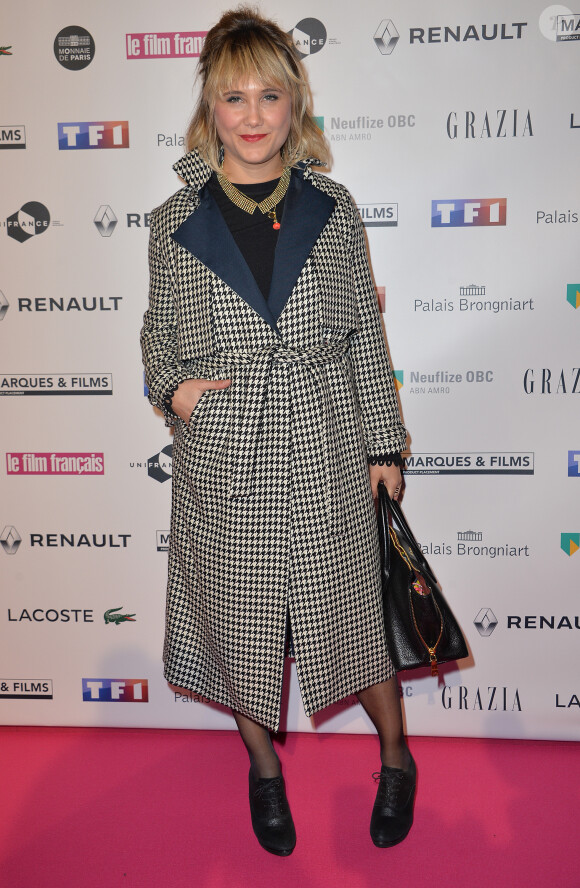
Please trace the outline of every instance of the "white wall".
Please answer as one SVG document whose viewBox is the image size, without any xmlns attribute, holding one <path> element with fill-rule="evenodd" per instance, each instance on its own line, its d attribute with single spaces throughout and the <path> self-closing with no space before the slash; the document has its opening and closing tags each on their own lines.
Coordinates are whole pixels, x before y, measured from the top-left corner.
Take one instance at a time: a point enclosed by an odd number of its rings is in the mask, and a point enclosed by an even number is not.
<svg viewBox="0 0 580 888">
<path fill-rule="evenodd" d="M 578 154 L 580 139 L 579 40 L 554 40 L 553 22 L 571 37 L 578 18 L 551 19 L 570 10 L 534 1 L 473 3 L 331 2 L 285 4 L 268 0 L 261 7 L 289 30 L 305 17 L 315 16 L 327 29 L 323 47 L 306 58 L 316 104 L 335 156 L 333 176 L 349 186 L 366 219 L 381 218 L 381 205 L 396 204 L 384 217 L 398 224 L 367 227 L 375 280 L 385 291 L 385 322 L 414 460 L 408 473 L 404 507 L 466 632 L 473 658 L 443 671 L 440 681 L 411 672 L 402 676 L 408 732 L 415 734 L 577 739 L 580 735 L 579 555 L 564 552 L 580 542 L 579 463 L 568 451 L 580 452 L 579 323 L 576 288 L 580 289 Z M 166 554 L 157 551 L 158 533 L 169 527 L 170 483 L 148 477 L 147 461 L 171 444 L 171 436 L 144 397 L 138 334 L 147 293 L 145 214 L 179 186 L 172 169 L 193 102 L 194 57 L 145 58 L 145 41 L 133 35 L 208 31 L 222 9 L 199 2 L 106 1 L 83 8 L 69 0 L 43 4 L 4 0 L 0 46 L 13 48 L 0 56 L 1 105 L 0 284 L 5 306 L 0 328 L 1 459 L 0 468 L 0 569 L 0 717 L 5 723 L 232 728 L 231 715 L 211 704 L 177 698 L 163 680 L 161 662 Z M 287 729 L 362 732 L 370 727 L 353 699 L 311 720 L 304 718 L 294 673 L 288 699 Z M 59 150 L 58 123 L 128 122 L 129 148 Z M 31 462 L 7 454 L 103 454 L 103 472 L 66 475 L 16 473 Z M 431 226 L 432 203 L 467 200 L 466 218 L 489 220 L 487 201 L 507 200 L 506 225 Z M 52 44 L 69 25 L 86 29 L 94 39 L 94 59 L 79 71 L 58 64 Z M 119 703 L 82 700 L 82 679 L 148 680 L 148 703 L 129 705 L 129 685 L 118 686 Z M 38 234 L 22 242 L 7 234 L 29 230 L 30 217 L 13 215 L 30 200 L 49 209 L 50 225 L 36 212 Z M 391 54 L 381 54 L 372 37 L 387 18 L 400 36 Z M 100 207 L 109 205 L 118 221 L 110 236 L 101 236 L 93 221 Z M 489 608 L 498 622 L 489 635 L 481 635 L 473 620 Z M 430 463 L 450 462 L 455 474 L 413 473 Z M 136 620 L 106 625 L 102 614 L 113 607 Z M 126 34 L 131 34 L 142 54 L 127 59 Z M 25 126 L 26 149 L 10 149 L 19 134 Z M 29 699 L 37 684 L 41 694 L 53 699 Z"/>
</svg>

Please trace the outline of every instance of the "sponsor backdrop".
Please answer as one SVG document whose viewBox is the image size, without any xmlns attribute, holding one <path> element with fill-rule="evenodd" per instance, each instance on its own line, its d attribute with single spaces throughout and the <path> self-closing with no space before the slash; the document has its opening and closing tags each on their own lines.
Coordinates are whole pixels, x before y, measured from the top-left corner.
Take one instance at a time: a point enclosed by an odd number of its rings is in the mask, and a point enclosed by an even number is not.
<svg viewBox="0 0 580 888">
<path fill-rule="evenodd" d="M 433 678 L 425 672 L 400 675 L 408 729 L 411 734 L 580 739 L 580 410 L 580 192 L 576 181 L 580 146 L 580 6 L 545 5 L 545 0 L 438 3 L 370 0 L 356 8 L 343 0 L 288 4 L 264 0 L 262 8 L 292 34 L 311 76 L 317 120 L 333 147 L 333 176 L 348 185 L 364 219 L 410 446 L 403 505 L 467 634 L 472 657 Z M 0 74 L 3 90 L 0 130 L 0 389 L 2 416 L 0 471 L 0 718 L 7 724 L 38 724 L 233 728 L 231 714 L 206 700 L 166 686 L 161 665 L 171 478 L 172 437 L 145 398 L 138 333 L 146 303 L 148 212 L 180 186 L 170 166 L 179 158 L 194 96 L 193 74 L 204 36 L 225 5 L 175 0 L 80 4 L 65 0 L 39 6 L 32 29 L 17 0 L 6 0 L 0 27 Z M 294 667 L 290 663 L 285 724 L 289 730 L 367 732 L 370 725 L 353 697 L 309 720 L 303 714 Z"/>
</svg>

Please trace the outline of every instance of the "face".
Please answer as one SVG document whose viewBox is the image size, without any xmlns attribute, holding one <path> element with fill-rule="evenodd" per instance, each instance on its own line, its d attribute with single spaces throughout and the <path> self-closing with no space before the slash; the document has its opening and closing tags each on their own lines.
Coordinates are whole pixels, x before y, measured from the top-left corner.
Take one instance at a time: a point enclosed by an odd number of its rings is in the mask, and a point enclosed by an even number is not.
<svg viewBox="0 0 580 888">
<path fill-rule="evenodd" d="M 282 171 L 280 151 L 288 136 L 291 123 L 292 104 L 290 93 L 279 87 L 266 87 L 259 80 L 242 84 L 238 83 L 230 90 L 218 96 L 215 106 L 214 117 L 217 132 L 224 148 L 224 171 L 231 180 L 239 182 L 267 181 L 280 175 Z"/>
</svg>

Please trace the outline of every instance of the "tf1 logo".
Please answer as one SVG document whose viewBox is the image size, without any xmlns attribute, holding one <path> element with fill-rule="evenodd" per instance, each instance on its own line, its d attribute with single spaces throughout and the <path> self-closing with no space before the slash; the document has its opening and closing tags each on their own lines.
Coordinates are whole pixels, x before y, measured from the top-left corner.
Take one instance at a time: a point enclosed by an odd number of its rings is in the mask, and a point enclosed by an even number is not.
<svg viewBox="0 0 580 888">
<path fill-rule="evenodd" d="M 148 679 L 132 679 L 82 678 L 83 701 L 90 702 L 116 702 L 137 703 L 148 702 Z"/>
<path fill-rule="evenodd" d="M 497 198 L 493 199 L 460 199 L 432 200 L 431 227 L 467 227 L 490 226 L 506 226 L 506 220 L 507 198 Z"/>
<path fill-rule="evenodd" d="M 120 148 L 129 148 L 129 128 L 128 121 L 104 121 L 100 122 L 76 122 L 58 123 L 58 132 L 59 150 L 99 149 Z"/>
</svg>

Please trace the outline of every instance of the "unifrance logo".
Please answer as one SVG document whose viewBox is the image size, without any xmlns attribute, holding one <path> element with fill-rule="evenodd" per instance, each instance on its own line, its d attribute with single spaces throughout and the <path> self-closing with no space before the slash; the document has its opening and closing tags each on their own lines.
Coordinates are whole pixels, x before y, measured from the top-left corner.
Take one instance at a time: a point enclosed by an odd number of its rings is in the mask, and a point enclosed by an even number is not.
<svg viewBox="0 0 580 888">
<path fill-rule="evenodd" d="M 492 226 L 506 226 L 507 198 L 494 198 L 492 199 L 464 199 L 432 200 L 431 227 L 469 227 Z"/>
<path fill-rule="evenodd" d="M 567 301 L 574 309 L 578 309 L 580 306 L 580 283 L 576 284 L 567 284 Z"/>
<path fill-rule="evenodd" d="M 50 225 L 50 214 L 48 208 L 42 204 L 36 201 L 29 201 L 22 206 L 19 211 L 15 212 L 6 219 L 6 224 L 8 236 L 23 244 L 35 235 L 39 235 L 45 232 Z"/>
<path fill-rule="evenodd" d="M 181 58 L 194 58 L 199 57 L 208 31 L 198 32 L 166 32 L 136 33 L 126 34 L 126 57 L 130 60 L 140 59 Z"/>
<path fill-rule="evenodd" d="M 104 475 L 104 453 L 35 453 L 13 452 L 6 454 L 6 469 L 8 475 Z"/>
<path fill-rule="evenodd" d="M 148 679 L 119 679 L 97 678 L 82 678 L 82 684 L 83 702 L 110 702 L 143 703 L 148 702 Z"/>
<path fill-rule="evenodd" d="M 101 121 L 99 122 L 70 122 L 58 123 L 58 138 L 59 150 L 112 149 L 129 148 L 129 126 L 128 121 Z"/>
<path fill-rule="evenodd" d="M 580 477 L 580 451 L 576 450 L 568 450 L 568 477 Z"/>
<path fill-rule="evenodd" d="M 317 19 L 313 18 L 305 18 L 298 22 L 296 26 L 289 33 L 299 56 L 301 58 L 317 53 L 325 46 L 327 39 L 327 32 L 324 24 Z"/>
<path fill-rule="evenodd" d="M 580 547 L 580 533 L 561 533 L 561 549 L 570 557 L 576 553 Z"/>
</svg>

